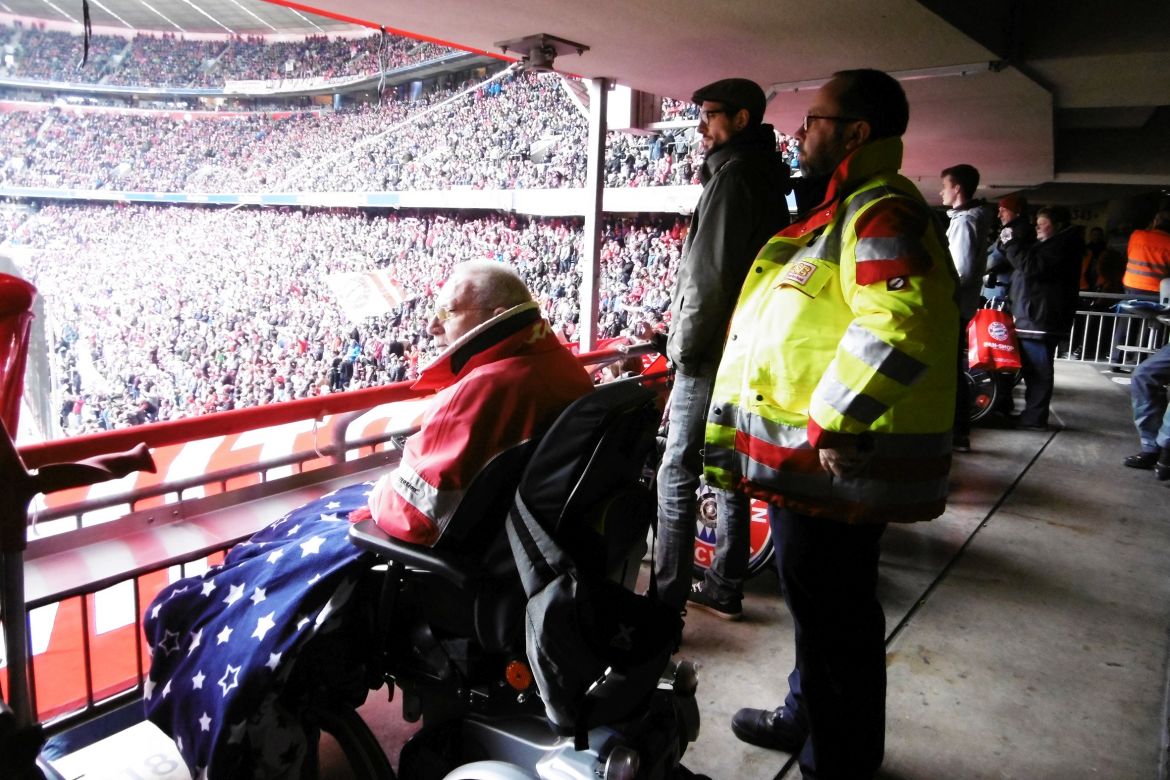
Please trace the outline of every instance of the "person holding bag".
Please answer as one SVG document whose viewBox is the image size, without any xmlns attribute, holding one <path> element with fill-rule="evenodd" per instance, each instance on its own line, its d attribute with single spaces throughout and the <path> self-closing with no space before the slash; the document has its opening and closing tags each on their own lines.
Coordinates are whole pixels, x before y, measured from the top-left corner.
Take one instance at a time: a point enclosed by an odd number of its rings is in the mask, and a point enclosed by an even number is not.
<svg viewBox="0 0 1170 780">
<path fill-rule="evenodd" d="M 1035 243 L 1028 243 L 1011 234 L 1011 229 L 1006 227 L 1001 239 L 1007 259 L 1013 269 L 1011 280 L 1012 311 L 1021 348 L 1022 377 L 1025 384 L 1025 406 L 1018 419 L 1018 427 L 1025 430 L 1047 430 L 1050 404 L 1054 386 L 1054 362 L 1057 344 L 1069 335 L 1075 316 L 1079 295 L 1079 278 L 1084 245 L 1081 229 L 1071 224 L 1071 214 L 1066 207 L 1053 206 L 1040 209 L 1037 215 Z"/>
<path fill-rule="evenodd" d="M 1015 372 L 1021 369 L 1020 351 L 1014 323 L 1010 313 L 1002 309 L 1001 304 L 988 303 L 987 307 L 976 310 L 968 326 L 966 335 L 968 342 L 967 362 L 970 370 L 984 370 L 992 372 Z"/>
</svg>

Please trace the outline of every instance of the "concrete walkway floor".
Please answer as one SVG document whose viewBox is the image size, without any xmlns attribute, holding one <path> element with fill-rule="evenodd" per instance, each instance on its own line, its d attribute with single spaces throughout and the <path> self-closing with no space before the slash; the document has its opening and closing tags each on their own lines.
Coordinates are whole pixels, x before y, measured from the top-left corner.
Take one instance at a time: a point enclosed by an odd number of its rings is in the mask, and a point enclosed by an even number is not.
<svg viewBox="0 0 1170 780">
<path fill-rule="evenodd" d="M 888 719 L 884 777 L 911 780 L 951 778 L 1166 778 L 1167 747 L 1167 661 L 1170 648 L 1170 482 L 1157 483 L 1151 473 L 1124 468 L 1120 460 L 1139 449 L 1130 416 L 1128 390 L 1090 364 L 1058 364 L 1051 433 L 976 428 L 972 453 L 956 455 L 949 509 L 932 523 L 891 527 L 884 538 L 879 594 L 887 615 Z M 692 609 L 681 654 L 703 662 L 699 692 L 703 731 L 683 761 L 690 769 L 720 780 L 801 776 L 789 755 L 741 744 L 729 731 L 730 716 L 741 706 L 774 707 L 782 701 L 793 660 L 792 627 L 771 570 L 748 583 L 743 621 L 732 624 Z"/>
</svg>

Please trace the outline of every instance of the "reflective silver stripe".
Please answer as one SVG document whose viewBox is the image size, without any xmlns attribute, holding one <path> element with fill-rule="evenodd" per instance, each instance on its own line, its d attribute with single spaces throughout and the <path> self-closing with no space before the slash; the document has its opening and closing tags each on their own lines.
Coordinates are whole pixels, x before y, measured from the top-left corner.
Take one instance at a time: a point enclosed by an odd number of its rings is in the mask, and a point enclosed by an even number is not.
<svg viewBox="0 0 1170 780">
<path fill-rule="evenodd" d="M 907 193 L 902 193 L 886 184 L 882 184 L 853 195 L 846 205 L 844 214 L 839 224 L 845 225 L 866 205 L 888 195 L 908 197 Z"/>
<path fill-rule="evenodd" d="M 419 512 L 432 519 L 442 531 L 466 494 L 464 489 L 441 490 L 430 485 L 414 470 L 405 464 L 400 463 L 393 473 L 392 488 L 408 503 L 415 507 Z"/>
<path fill-rule="evenodd" d="M 790 258 L 789 262 L 810 258 L 820 259 L 835 264 L 839 263 L 839 249 L 833 249 L 840 243 L 835 239 L 839 234 L 834 231 L 823 232 L 810 244 L 801 248 Z"/>
<path fill-rule="evenodd" d="M 929 367 L 920 361 L 904 353 L 880 339 L 870 331 L 856 323 L 851 323 L 842 340 L 842 344 L 847 352 L 886 376 L 906 386 L 911 386 L 921 379 Z"/>
<path fill-rule="evenodd" d="M 895 190 L 886 185 L 880 185 L 854 195 L 844 206 L 840 217 L 835 219 L 808 245 L 799 249 L 784 262 L 790 262 L 806 258 L 816 258 L 837 264 L 840 260 L 842 230 L 864 206 L 888 195 L 906 195 Z M 857 259 L 862 260 L 859 254 Z M 765 256 L 762 250 L 761 256 Z"/>
<path fill-rule="evenodd" d="M 943 456 L 951 452 L 952 436 L 950 431 L 938 433 L 896 433 L 871 431 L 875 458 L 931 458 Z M 710 421 L 728 429 L 732 437 L 736 428 L 753 437 L 781 447 L 796 449 L 810 448 L 806 428 L 786 425 L 757 416 L 742 412 L 733 404 L 724 404 L 718 407 L 736 416 L 727 421 L 713 415 Z M 727 467 L 708 458 L 707 463 Z M 715 445 L 708 443 L 708 451 Z"/>
<path fill-rule="evenodd" d="M 708 442 L 704 445 L 703 458 L 705 465 L 729 471 L 737 471 L 741 457 L 745 457 L 733 449 L 718 446 Z"/>
<path fill-rule="evenodd" d="M 819 395 L 822 400 L 842 415 L 847 415 L 866 425 L 870 425 L 888 410 L 889 406 L 870 396 L 853 390 L 836 380 L 824 378 L 819 384 L 813 398 Z"/>
<path fill-rule="evenodd" d="M 779 447 L 793 449 L 810 447 L 805 426 L 792 426 L 768 419 L 760 415 L 746 412 L 734 403 L 714 404 L 709 414 L 708 421 L 714 424 L 736 428 L 755 438 Z"/>
<path fill-rule="evenodd" d="M 856 243 L 855 257 L 858 263 L 879 260 L 889 260 L 906 256 L 912 253 L 915 247 L 914 243 L 903 237 L 874 237 L 870 238 L 859 238 Z"/>
<path fill-rule="evenodd" d="M 832 477 L 828 472 L 813 474 L 778 471 L 749 458 L 746 454 L 708 446 L 705 457 L 709 464 L 739 474 L 754 483 L 787 497 L 809 499 L 833 499 L 875 507 L 921 504 L 940 500 L 947 496 L 947 477 L 940 477 L 927 480 L 906 482 L 861 478 L 840 479 Z"/>
<path fill-rule="evenodd" d="M 831 480 L 827 473 L 813 474 L 779 471 L 752 459 L 745 453 L 720 447 L 713 447 L 708 443 L 704 458 L 707 464 L 742 476 L 755 483 L 775 492 L 794 495 L 828 497 L 830 494 Z"/>
</svg>

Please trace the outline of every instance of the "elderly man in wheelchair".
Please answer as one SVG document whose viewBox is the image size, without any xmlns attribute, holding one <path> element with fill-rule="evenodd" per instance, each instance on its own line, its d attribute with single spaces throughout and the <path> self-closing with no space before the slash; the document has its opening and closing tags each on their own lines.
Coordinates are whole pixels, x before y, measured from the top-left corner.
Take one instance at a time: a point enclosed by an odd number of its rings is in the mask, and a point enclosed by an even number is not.
<svg viewBox="0 0 1170 780">
<path fill-rule="evenodd" d="M 698 728 L 693 665 L 670 661 L 682 627 L 678 616 L 651 596 L 638 596 L 613 580 L 636 563 L 654 505 L 640 480 L 658 419 L 650 391 L 629 382 L 594 390 L 587 374 L 552 334 L 520 278 L 500 263 L 474 262 L 458 265 L 440 293 L 429 330 L 446 350 L 420 374 L 419 385 L 438 390 L 419 431 L 408 439 L 398 467 L 375 482 L 349 486 L 295 510 L 229 551 L 222 565 L 168 585 L 147 610 L 144 627 L 153 658 L 144 694 L 147 716 L 172 737 L 195 777 L 314 777 L 319 729 L 336 737 L 357 777 L 395 777 L 388 759 L 354 708 L 386 681 L 403 692 L 403 717 L 424 722 L 398 758 L 402 778 L 609 777 L 670 777 Z"/>
</svg>

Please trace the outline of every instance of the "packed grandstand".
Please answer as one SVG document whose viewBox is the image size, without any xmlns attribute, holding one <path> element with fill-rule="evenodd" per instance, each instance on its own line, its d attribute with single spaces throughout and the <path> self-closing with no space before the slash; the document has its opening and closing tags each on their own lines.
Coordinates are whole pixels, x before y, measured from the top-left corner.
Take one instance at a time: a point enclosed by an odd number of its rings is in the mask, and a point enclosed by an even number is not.
<svg viewBox="0 0 1170 780">
<path fill-rule="evenodd" d="M 551 323 L 567 341 L 576 338 L 582 220 L 448 210 L 223 207 L 109 202 L 102 193 L 184 193 L 194 200 L 207 193 L 376 193 L 435 190 L 544 190 L 582 187 L 586 177 L 586 114 L 569 79 L 554 73 L 534 74 L 499 66 L 470 71 L 446 70 L 423 82 L 351 94 L 306 109 L 303 97 L 267 98 L 269 110 L 223 110 L 221 103 L 144 108 L 123 99 L 63 100 L 61 90 L 37 94 L 37 82 L 219 86 L 234 80 L 370 76 L 452 54 L 450 49 L 386 35 L 267 42 L 260 38 L 187 41 L 173 36 L 94 36 L 87 66 L 80 68 L 80 36 L 19 23 L 0 26 L 6 61 L 0 77 L 0 189 L 13 200 L 0 223 L 0 240 L 44 296 L 58 434 L 71 435 L 411 379 L 432 353 L 425 327 L 434 291 L 455 262 L 486 257 L 515 265 L 538 297 Z M 637 321 L 662 322 L 687 224 L 678 214 L 608 217 L 602 228 L 599 335 L 620 336 Z M 663 99 L 659 124 L 651 133 L 610 132 L 603 174 L 608 188 L 696 185 L 701 158 L 694 134 L 695 106 Z M 395 305 L 371 317 L 347 301 L 336 280 L 370 270 L 381 272 L 395 293 Z M 777 134 L 778 147 L 792 160 L 792 138 Z"/>
</svg>

